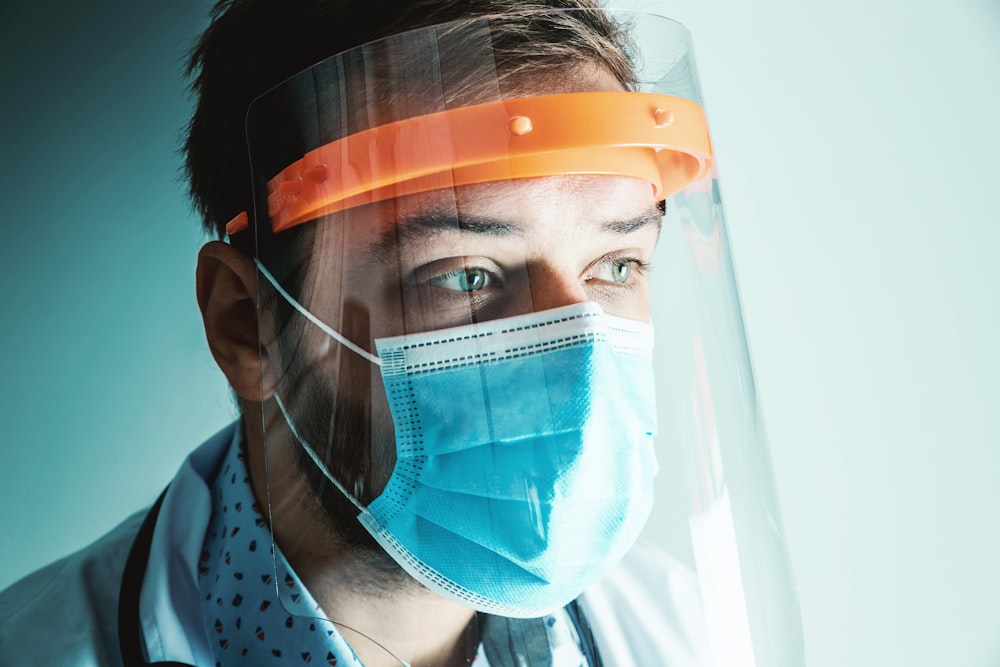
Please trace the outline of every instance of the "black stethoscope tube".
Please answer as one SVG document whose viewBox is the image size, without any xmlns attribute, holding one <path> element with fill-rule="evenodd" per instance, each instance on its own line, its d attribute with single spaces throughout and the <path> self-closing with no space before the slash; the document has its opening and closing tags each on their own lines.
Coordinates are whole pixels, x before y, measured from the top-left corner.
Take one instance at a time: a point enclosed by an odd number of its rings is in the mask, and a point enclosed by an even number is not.
<svg viewBox="0 0 1000 667">
<path fill-rule="evenodd" d="M 147 567 L 156 521 L 166 492 L 165 488 L 145 517 L 129 551 L 122 577 L 118 606 L 118 638 L 124 667 L 136 667 L 148 665 L 155 665 L 159 667 L 196 667 L 176 662 L 166 662 L 146 663 L 141 637 L 139 606 L 142 585 Z"/>
</svg>

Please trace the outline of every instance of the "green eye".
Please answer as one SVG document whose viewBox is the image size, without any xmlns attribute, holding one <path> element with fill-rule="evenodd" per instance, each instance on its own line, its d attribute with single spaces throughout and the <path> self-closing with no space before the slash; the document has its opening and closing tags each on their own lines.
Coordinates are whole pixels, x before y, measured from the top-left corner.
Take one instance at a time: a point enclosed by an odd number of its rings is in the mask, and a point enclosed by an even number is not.
<svg viewBox="0 0 1000 667">
<path fill-rule="evenodd" d="M 616 283 L 626 283 L 632 274 L 633 266 L 633 262 L 629 260 L 616 260 L 609 263 L 611 274 L 611 280 Z"/>
<path fill-rule="evenodd" d="M 486 270 L 479 268 L 463 268 L 434 277 L 428 282 L 438 287 L 455 291 L 468 292 L 480 291 L 491 282 L 490 275 Z"/>
<path fill-rule="evenodd" d="M 459 280 L 462 290 L 471 292 L 479 290 L 486 286 L 488 279 L 488 275 L 483 269 L 468 269 L 460 273 Z"/>
</svg>

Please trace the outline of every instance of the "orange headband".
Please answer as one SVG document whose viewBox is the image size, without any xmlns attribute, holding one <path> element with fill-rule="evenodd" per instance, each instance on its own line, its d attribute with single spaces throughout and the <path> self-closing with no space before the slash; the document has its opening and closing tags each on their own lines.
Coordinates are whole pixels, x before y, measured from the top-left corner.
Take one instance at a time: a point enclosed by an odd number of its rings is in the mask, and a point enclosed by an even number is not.
<svg viewBox="0 0 1000 667">
<path fill-rule="evenodd" d="M 512 99 L 453 109 L 403 120 L 365 130 L 319 147 L 284 169 L 268 182 L 268 208 L 274 233 L 331 213 L 374 202 L 442 188 L 520 178 L 578 174 L 598 174 L 636 177 L 650 182 L 659 201 L 712 173 L 712 152 L 704 111 L 698 104 L 682 98 L 661 94 L 626 92 L 585 92 Z M 226 231 L 231 235 L 247 227 L 247 217 L 244 211 L 227 224 Z"/>
</svg>

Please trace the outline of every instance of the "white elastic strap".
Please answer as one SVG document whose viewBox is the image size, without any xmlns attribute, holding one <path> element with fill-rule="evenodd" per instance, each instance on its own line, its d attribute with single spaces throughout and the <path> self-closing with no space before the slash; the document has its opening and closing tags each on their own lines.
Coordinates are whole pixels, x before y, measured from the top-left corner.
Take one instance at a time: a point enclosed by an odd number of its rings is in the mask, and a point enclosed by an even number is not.
<svg viewBox="0 0 1000 667">
<path fill-rule="evenodd" d="M 259 261 L 255 259 L 256 266 L 263 275 L 286 301 L 301 314 L 315 325 L 322 331 L 349 349 L 377 366 L 382 366 L 381 358 L 370 353 L 349 340 L 320 320 L 300 304 L 289 294 L 282 287 Z"/>
<path fill-rule="evenodd" d="M 369 512 L 362 504 L 349 493 L 343 485 L 330 474 L 325 465 L 307 442 L 299 434 L 279 395 L 275 392 L 274 396 L 277 404 L 295 439 L 328 480 L 357 508 L 363 513 Z"/>
</svg>

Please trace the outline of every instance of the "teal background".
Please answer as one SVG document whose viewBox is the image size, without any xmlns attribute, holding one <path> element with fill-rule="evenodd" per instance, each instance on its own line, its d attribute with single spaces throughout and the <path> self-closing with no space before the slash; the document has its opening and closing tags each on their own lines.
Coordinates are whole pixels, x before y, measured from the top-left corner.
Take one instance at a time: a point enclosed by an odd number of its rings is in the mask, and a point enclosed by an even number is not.
<svg viewBox="0 0 1000 667">
<path fill-rule="evenodd" d="M 203 23 L 204 3 L 187 0 L 168 3 L 103 2 L 69 3 L 5 2 L 0 10 L 0 132 L 0 219 L 3 233 L 0 242 L 0 408 L 5 429 L 0 458 L 0 501 L 5 519 L 0 538 L 0 585 L 4 585 L 37 566 L 80 547 L 154 499 L 191 448 L 229 420 L 234 411 L 223 381 L 203 341 L 194 294 L 194 266 L 202 236 L 179 179 L 178 136 L 189 112 L 189 101 L 180 77 L 182 55 Z"/>
<path fill-rule="evenodd" d="M 717 153 L 745 319 L 800 596 L 809 666 L 994 666 L 1000 664 L 1000 533 L 996 514 L 1000 506 L 1000 352 L 1000 231 L 996 179 L 1000 171 L 1000 7 L 995 0 L 846 0 L 836 3 L 633 0 L 627 4 L 656 8 L 692 29 Z M 153 499 L 190 449 L 234 417 L 234 406 L 203 341 L 193 290 L 194 258 L 203 238 L 185 199 L 176 148 L 190 106 L 180 75 L 182 55 L 204 22 L 205 3 L 186 0 L 155 4 L 105 0 L 57 7 L 7 0 L 0 7 L 0 222 L 0 411 L 5 429 L 0 455 L 0 504 L 6 516 L 0 538 L 0 586 L 86 543 Z"/>
</svg>

